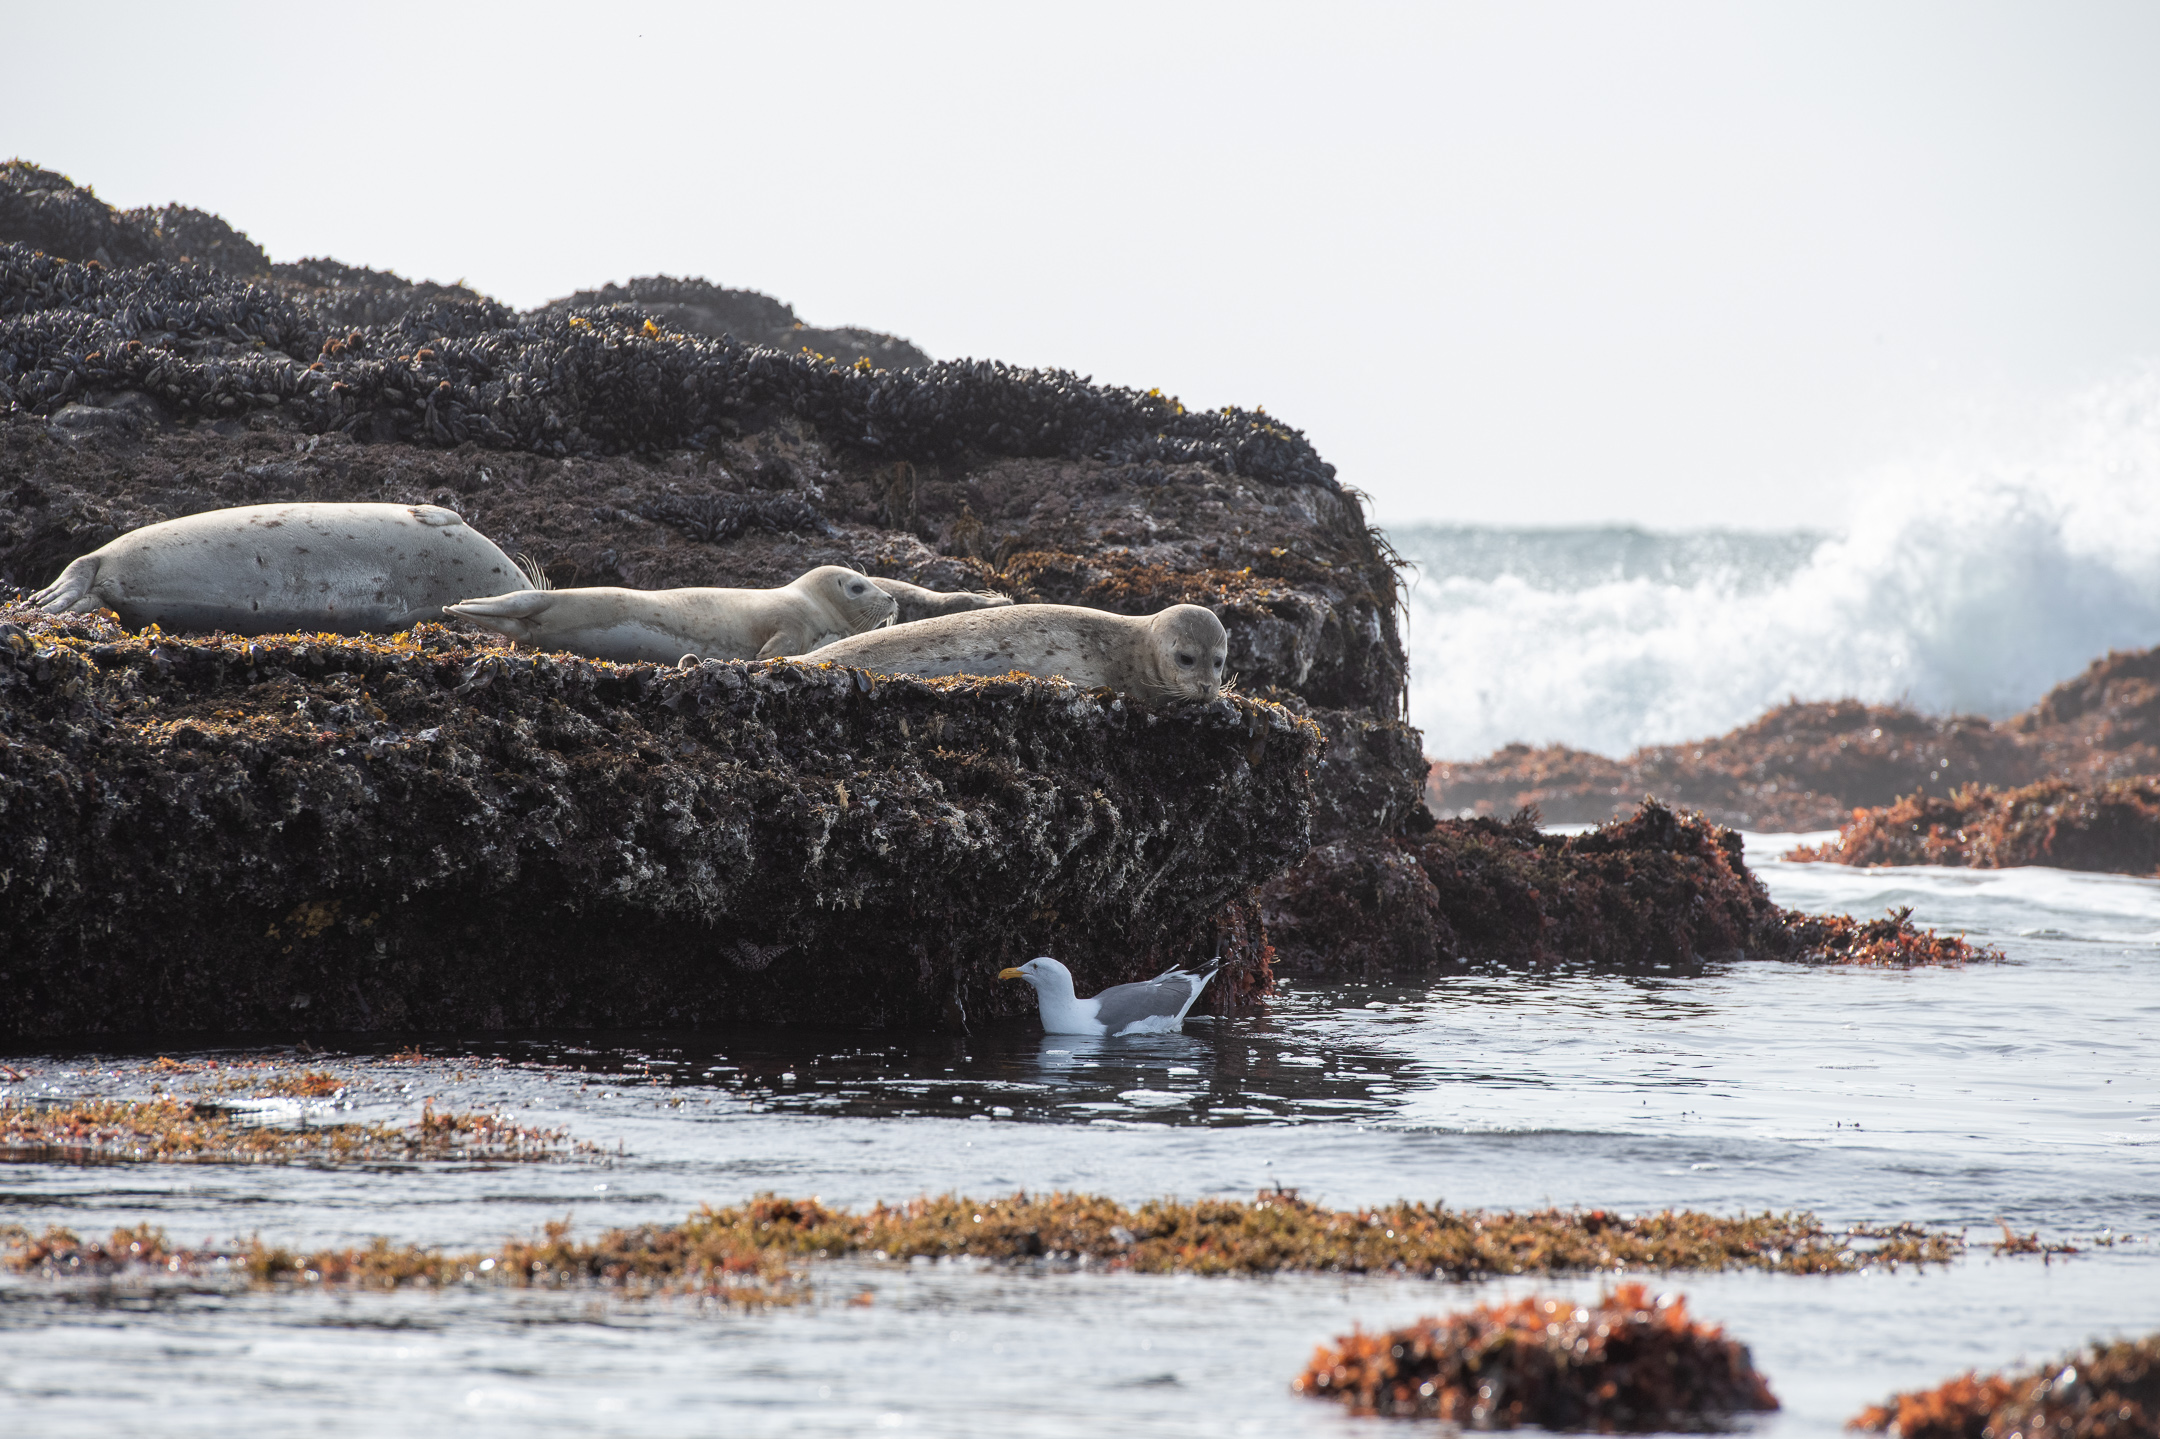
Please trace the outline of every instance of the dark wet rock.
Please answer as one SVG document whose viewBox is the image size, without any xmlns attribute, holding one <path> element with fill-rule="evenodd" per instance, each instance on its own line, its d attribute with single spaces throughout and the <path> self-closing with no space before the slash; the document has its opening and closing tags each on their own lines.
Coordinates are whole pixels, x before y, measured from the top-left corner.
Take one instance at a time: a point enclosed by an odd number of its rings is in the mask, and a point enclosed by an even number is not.
<svg viewBox="0 0 2160 1439">
<path fill-rule="evenodd" d="M 1573 837 L 1545 832 L 1532 810 L 1503 821 L 1487 818 L 1441 820 L 1423 834 L 1353 836 L 1322 845 L 1267 891 L 1264 912 L 1280 975 L 1374 977 L 1474 963 L 1530 967 L 1579 966 L 1633 970 L 1752 958 L 1818 963 L 1888 965 L 1959 964 L 1987 953 L 1911 925 L 1903 915 L 1875 921 L 1823 920 L 1779 907 L 1744 863 L 1739 833 L 1648 799 L 1629 817 Z"/>
<path fill-rule="evenodd" d="M 1152 712 L 1057 681 L 884 679 L 818 665 L 619 666 L 473 646 L 443 631 L 401 644 L 307 636 L 247 640 L 130 636 L 106 619 L 35 617 L 17 608 L 0 627 L 0 895 L 10 919 L 0 985 L 13 999 L 0 1023 L 12 1037 L 131 1031 L 713 1024 L 764 1020 L 856 1025 L 950 1026 L 1026 1009 L 995 977 L 1000 966 L 1053 950 L 1094 986 L 1225 953 L 1232 963 L 1215 1003 L 1249 999 L 1270 977 L 1254 890 L 1306 849 L 1316 731 L 1278 707 L 1239 698 Z"/>
</svg>

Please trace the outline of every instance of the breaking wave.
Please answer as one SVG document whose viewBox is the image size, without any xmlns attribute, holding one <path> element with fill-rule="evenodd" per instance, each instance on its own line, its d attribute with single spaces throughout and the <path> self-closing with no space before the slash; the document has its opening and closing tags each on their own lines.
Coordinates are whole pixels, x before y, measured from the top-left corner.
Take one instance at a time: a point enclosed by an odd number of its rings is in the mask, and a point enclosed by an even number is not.
<svg viewBox="0 0 2160 1439">
<path fill-rule="evenodd" d="M 2109 649 L 2160 644 L 2160 367 L 2092 390 L 2069 406 L 2049 444 L 2019 459 L 1958 455 L 1878 473 L 1843 533 L 1648 532 L 1630 528 L 1523 530 L 1406 526 L 1391 537 L 1422 570 L 1410 593 L 1411 714 L 1435 757 L 1476 758 L 1510 742 L 1562 743 L 1617 756 L 1640 746 L 1723 733 L 1789 697 L 1904 702 L 1927 712 L 2008 716 Z"/>
</svg>

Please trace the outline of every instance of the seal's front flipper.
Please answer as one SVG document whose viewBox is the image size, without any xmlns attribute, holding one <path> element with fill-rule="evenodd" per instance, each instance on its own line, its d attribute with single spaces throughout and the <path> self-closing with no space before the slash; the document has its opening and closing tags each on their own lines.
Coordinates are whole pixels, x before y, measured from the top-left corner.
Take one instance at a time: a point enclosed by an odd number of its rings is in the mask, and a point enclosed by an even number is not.
<svg viewBox="0 0 2160 1439">
<path fill-rule="evenodd" d="M 786 635 L 776 632 L 760 649 L 756 657 L 760 661 L 784 657 L 789 649 L 785 643 Z"/>
<path fill-rule="evenodd" d="M 556 596 L 552 591 L 522 590 L 495 596 L 466 600 L 443 608 L 445 613 L 467 619 L 517 640 L 524 639 L 529 631 L 529 622 L 554 604 Z"/>
<path fill-rule="evenodd" d="M 48 613 L 92 612 L 102 607 L 104 603 L 94 593 L 100 564 L 94 554 L 80 557 L 70 563 L 53 583 L 30 596 L 30 603 Z"/>
</svg>

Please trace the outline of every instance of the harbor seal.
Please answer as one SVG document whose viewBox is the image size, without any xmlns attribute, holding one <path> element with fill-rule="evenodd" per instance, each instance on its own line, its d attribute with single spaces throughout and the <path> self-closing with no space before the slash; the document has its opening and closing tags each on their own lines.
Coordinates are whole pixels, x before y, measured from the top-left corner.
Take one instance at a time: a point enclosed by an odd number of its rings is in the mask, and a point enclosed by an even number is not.
<svg viewBox="0 0 2160 1439">
<path fill-rule="evenodd" d="M 611 587 L 524 590 L 449 604 L 444 610 L 537 649 L 565 651 L 606 660 L 674 663 L 689 655 L 702 659 L 766 659 L 807 652 L 831 641 L 893 622 L 898 602 L 867 577 L 841 566 L 827 565 L 810 570 L 787 585 L 764 590 L 698 587 L 648 591 Z"/>
<path fill-rule="evenodd" d="M 1009 597 L 996 593 L 976 591 L 939 592 L 901 580 L 872 576 L 872 582 L 894 598 L 898 604 L 897 623 L 910 623 L 927 618 L 988 608 L 1010 606 L 1013 602 Z"/>
<path fill-rule="evenodd" d="M 998 675 L 1017 670 L 1043 677 L 1060 676 L 1087 687 L 1104 686 L 1146 699 L 1212 699 L 1221 691 L 1228 646 L 1226 631 L 1215 614 L 1200 606 L 1180 603 L 1149 617 L 1129 617 L 1077 606 L 1030 604 L 941 616 L 838 640 L 815 652 L 813 659 L 876 671 L 921 675 Z"/>
<path fill-rule="evenodd" d="M 141 527 L 74 561 L 30 602 L 53 614 L 111 608 L 130 629 L 154 623 L 168 629 L 255 635 L 296 631 L 389 632 L 439 617 L 443 605 L 480 590 L 527 583 L 514 561 L 451 510 L 433 505 L 298 502 L 219 509 Z"/>
</svg>

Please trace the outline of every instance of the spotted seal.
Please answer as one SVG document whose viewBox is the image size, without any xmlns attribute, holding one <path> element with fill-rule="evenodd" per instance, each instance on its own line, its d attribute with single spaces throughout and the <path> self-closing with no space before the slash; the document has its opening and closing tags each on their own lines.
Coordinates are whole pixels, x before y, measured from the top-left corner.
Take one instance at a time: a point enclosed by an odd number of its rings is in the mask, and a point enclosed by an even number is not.
<svg viewBox="0 0 2160 1439">
<path fill-rule="evenodd" d="M 1217 616 L 1203 607 L 1183 603 L 1146 617 L 1129 617 L 1077 606 L 1030 604 L 940 616 L 836 641 L 816 651 L 812 658 L 869 670 L 920 675 L 999 675 L 1016 670 L 1039 676 L 1060 676 L 1087 687 L 1104 686 L 1145 699 L 1213 699 L 1221 690 L 1228 647 L 1227 634 Z"/>
<path fill-rule="evenodd" d="M 892 623 L 898 602 L 864 575 L 840 566 L 826 565 L 812 569 L 785 586 L 765 590 L 698 587 L 648 591 L 611 587 L 523 590 L 449 604 L 444 610 L 537 649 L 564 651 L 617 662 L 646 661 L 673 663 L 690 656 L 701 659 L 766 659 L 803 653 L 836 639 Z"/>
<path fill-rule="evenodd" d="M 213 510 L 135 529 L 67 565 L 58 578 L 30 599 L 51 614 L 112 608 L 126 626 L 255 635 L 295 631 L 388 632 L 440 617 L 442 606 L 471 593 L 527 583 L 517 564 L 452 510 L 434 505 L 298 502 Z"/>
</svg>

